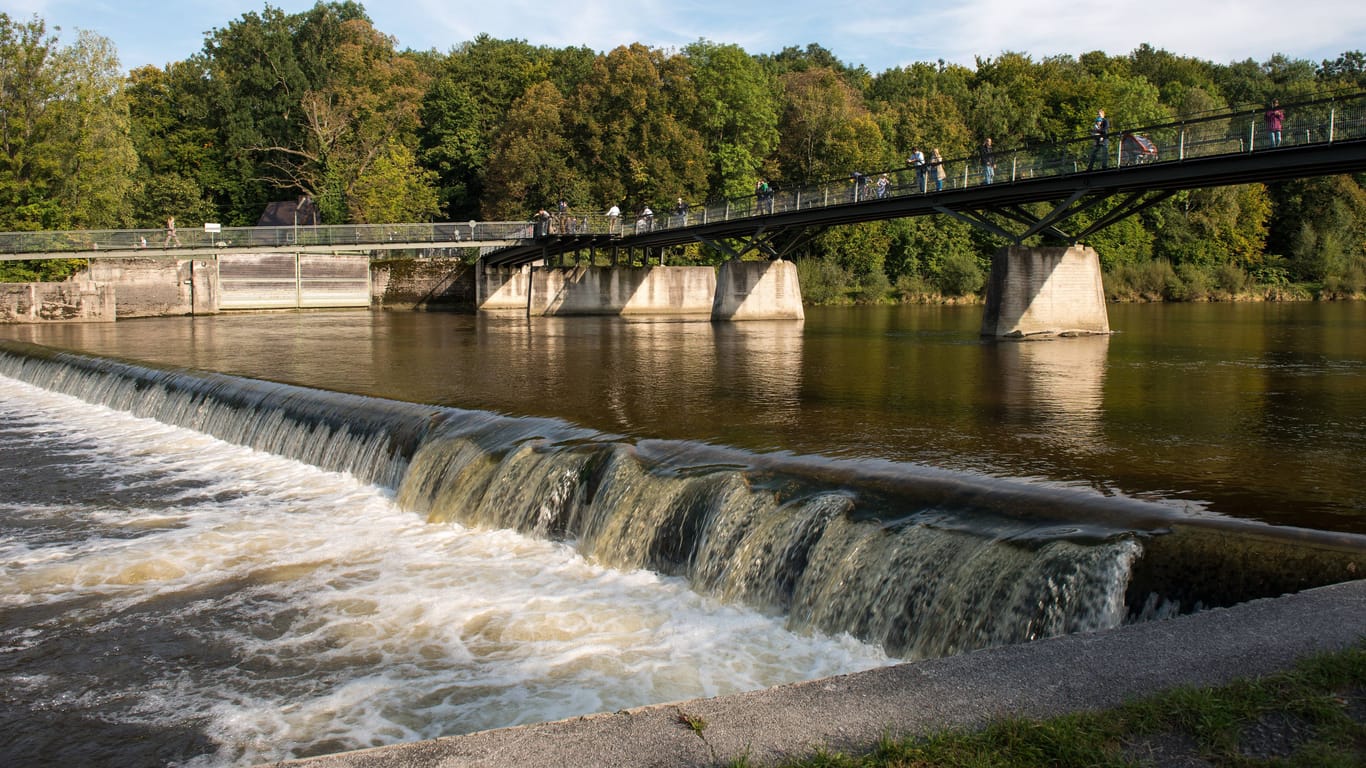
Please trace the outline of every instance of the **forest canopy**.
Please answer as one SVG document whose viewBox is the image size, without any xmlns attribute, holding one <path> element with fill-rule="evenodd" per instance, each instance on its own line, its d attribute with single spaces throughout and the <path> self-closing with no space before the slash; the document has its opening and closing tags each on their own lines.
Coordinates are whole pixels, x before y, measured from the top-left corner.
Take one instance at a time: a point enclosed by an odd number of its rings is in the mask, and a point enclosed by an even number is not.
<svg viewBox="0 0 1366 768">
<path fill-rule="evenodd" d="M 875 74 L 845 63 L 816 43 L 756 55 L 729 43 L 701 40 L 672 52 L 634 44 L 602 53 L 479 36 L 445 52 L 400 50 L 355 1 L 345 0 L 290 14 L 266 5 L 207 33 L 201 50 L 184 61 L 122 73 L 111 41 L 87 31 L 63 44 L 38 15 L 21 21 L 0 13 L 0 231 L 156 227 L 167 218 L 252 226 L 270 201 L 311 198 L 326 223 L 489 219 L 523 220 L 563 199 L 576 211 L 670 209 L 675 198 L 700 203 L 750 194 L 761 179 L 780 189 L 901 163 L 911 146 L 939 148 L 945 158 L 970 155 L 987 135 L 1000 148 L 1081 136 L 1097 107 L 1105 107 L 1118 130 L 1237 106 L 1251 108 L 1366 86 L 1366 55 L 1356 50 L 1317 63 L 1273 54 L 1264 61 L 1212 63 L 1143 45 L 1128 53 L 1035 58 L 1017 51 L 977 59 L 973 67 L 925 61 Z M 1352 295 L 1366 290 L 1366 177 L 1342 176 L 1184 192 L 1093 238 L 1108 273 L 1166 295 L 1204 282 L 1313 283 L 1330 293 Z M 927 217 L 832 229 L 806 245 L 804 281 L 824 280 L 845 296 L 973 293 L 980 288 L 980 270 L 1001 241 L 947 217 Z"/>
</svg>

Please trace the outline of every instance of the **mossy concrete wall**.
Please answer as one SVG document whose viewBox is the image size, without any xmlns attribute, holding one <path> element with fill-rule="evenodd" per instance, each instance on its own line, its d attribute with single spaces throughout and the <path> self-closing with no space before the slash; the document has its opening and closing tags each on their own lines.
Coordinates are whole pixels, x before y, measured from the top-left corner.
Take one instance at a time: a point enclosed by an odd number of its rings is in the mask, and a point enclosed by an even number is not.
<svg viewBox="0 0 1366 768">
<path fill-rule="evenodd" d="M 404 310 L 441 310 L 471 312 L 476 308 L 475 283 L 475 267 L 458 258 L 448 259 L 388 259 L 371 262 L 372 308 Z"/>
<path fill-rule="evenodd" d="M 87 322 L 113 322 L 116 318 L 115 292 L 112 286 L 85 280 L 63 282 L 0 284 L 0 323 Z"/>
</svg>

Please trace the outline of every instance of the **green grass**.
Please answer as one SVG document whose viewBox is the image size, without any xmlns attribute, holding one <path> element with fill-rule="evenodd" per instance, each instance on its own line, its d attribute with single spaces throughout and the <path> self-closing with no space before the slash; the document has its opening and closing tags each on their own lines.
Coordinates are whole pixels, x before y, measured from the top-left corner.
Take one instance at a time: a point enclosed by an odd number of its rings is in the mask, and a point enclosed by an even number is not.
<svg viewBox="0 0 1366 768">
<path fill-rule="evenodd" d="M 1240 681 L 1222 688 L 1182 688 L 1103 712 L 1074 714 L 1047 720 L 1009 719 L 975 732 L 950 732 L 909 740 L 884 739 L 871 754 L 856 755 L 822 752 L 804 760 L 782 764 L 790 768 L 1103 768 L 1123 766 L 1207 765 L 1220 767 L 1345 768 L 1366 766 L 1366 645 L 1305 660 L 1290 671 L 1258 680 Z M 732 768 L 747 768 L 749 761 L 731 763 Z"/>
</svg>

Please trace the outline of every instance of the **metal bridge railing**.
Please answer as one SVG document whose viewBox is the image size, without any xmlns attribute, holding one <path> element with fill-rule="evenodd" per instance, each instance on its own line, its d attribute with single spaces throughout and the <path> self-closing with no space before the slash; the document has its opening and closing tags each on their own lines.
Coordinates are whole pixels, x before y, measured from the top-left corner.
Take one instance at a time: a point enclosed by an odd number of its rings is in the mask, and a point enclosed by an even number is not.
<svg viewBox="0 0 1366 768">
<path fill-rule="evenodd" d="M 1094 170 L 1112 169 L 1157 163 L 1180 162 L 1197 158 L 1235 155 L 1366 138 L 1366 92 L 1281 105 L 1285 114 L 1280 145 L 1274 147 L 1267 131 L 1264 107 L 1200 116 L 1143 128 L 1111 130 L 1103 158 L 1097 157 Z M 687 217 L 656 215 L 647 223 L 651 231 L 668 228 L 911 195 L 934 194 L 942 188 L 928 171 L 922 180 L 914 168 L 898 166 L 790 189 L 776 190 L 766 196 L 753 195 L 690 208 Z M 1087 172 L 1095 139 L 1088 136 L 1046 145 L 996 149 L 992 183 L 999 184 Z M 944 160 L 943 191 L 987 185 L 987 174 L 978 154 Z M 879 189 L 878 180 L 885 174 L 889 182 Z"/>
<path fill-rule="evenodd" d="M 73 256 L 87 257 L 102 251 L 147 251 L 149 255 L 169 248 L 182 249 L 260 248 L 311 246 L 354 250 L 393 244 L 447 248 L 472 247 L 491 241 L 523 240 L 535 236 L 531 222 L 493 222 L 472 221 L 461 223 L 437 223 L 242 227 L 202 228 L 178 228 L 173 236 L 163 229 L 0 232 L 0 254 L 69 253 Z"/>
</svg>

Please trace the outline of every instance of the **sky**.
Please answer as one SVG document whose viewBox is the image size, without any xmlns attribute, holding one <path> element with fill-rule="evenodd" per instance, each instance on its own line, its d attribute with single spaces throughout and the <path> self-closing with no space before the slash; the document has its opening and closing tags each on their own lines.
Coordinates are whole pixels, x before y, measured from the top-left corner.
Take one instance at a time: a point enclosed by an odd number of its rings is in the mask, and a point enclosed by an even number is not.
<svg viewBox="0 0 1366 768">
<path fill-rule="evenodd" d="M 1015 51 L 1038 59 L 1098 51 L 1124 56 L 1142 44 L 1220 64 L 1251 59 L 1262 63 L 1276 54 L 1317 63 L 1350 50 L 1366 50 L 1366 3 L 1361 0 L 1172 0 L 864 0 L 578 0 L 558 3 L 545 0 L 404 0 L 400 2 L 361 2 L 378 30 L 396 39 L 399 49 L 447 51 L 481 34 L 554 47 L 585 46 L 600 52 L 637 41 L 655 49 L 678 49 L 698 40 L 738 45 L 751 54 L 775 53 L 786 47 L 820 44 L 847 65 L 863 65 L 873 74 L 913 63 L 942 61 L 973 67 L 976 61 Z M 39 16 L 65 45 L 73 41 L 77 30 L 90 30 L 113 41 L 124 69 L 181 61 L 201 51 L 206 33 L 266 7 L 264 0 L 0 0 L 0 10 L 18 23 Z M 291 14 L 313 7 L 314 0 L 274 0 L 270 5 Z"/>
</svg>

